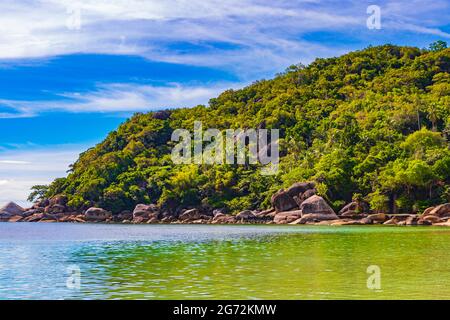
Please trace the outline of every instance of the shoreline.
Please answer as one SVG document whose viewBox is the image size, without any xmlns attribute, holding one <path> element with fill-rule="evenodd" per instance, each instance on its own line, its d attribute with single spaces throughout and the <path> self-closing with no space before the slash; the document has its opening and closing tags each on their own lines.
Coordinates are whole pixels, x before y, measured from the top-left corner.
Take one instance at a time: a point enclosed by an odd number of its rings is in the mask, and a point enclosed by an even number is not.
<svg viewBox="0 0 450 320">
<path fill-rule="evenodd" d="M 101 224 L 130 225 L 142 225 L 146 224 L 157 225 L 242 225 L 240 226 L 259 225 L 275 226 L 288 225 L 327 226 L 351 226 L 355 225 L 360 226 L 381 225 L 404 226 L 426 226 L 445 227 L 450 226 L 450 217 L 446 217 L 439 219 L 433 216 L 426 216 L 414 214 L 386 214 L 382 213 L 368 214 L 359 214 L 358 217 L 352 218 L 338 216 L 338 219 L 318 220 L 307 220 L 301 221 L 305 216 L 298 218 L 298 214 L 294 211 L 282 212 L 276 213 L 272 211 L 264 216 L 259 213 L 259 217 L 256 215 L 250 216 L 244 211 L 247 215 L 241 218 L 242 212 L 236 215 L 226 214 L 221 213 L 209 216 L 203 215 L 200 219 L 190 218 L 180 219 L 175 217 L 158 219 L 160 218 L 144 217 L 140 216 L 132 219 L 124 219 L 119 215 L 110 215 L 106 218 L 89 216 L 84 213 L 75 213 L 71 212 L 67 213 L 52 214 L 46 213 L 37 213 L 24 217 L 25 216 L 14 215 L 7 219 L 3 218 L 0 221 L 6 223 L 58 223 Z M 191 209 L 186 211 L 191 214 L 196 213 L 196 209 Z M 104 211 L 100 208 L 89 208 L 98 211 Z M 432 224 L 431 220 L 438 221 Z M 284 219 L 280 220 L 280 214 Z"/>
<path fill-rule="evenodd" d="M 213 297 L 240 295 L 249 296 L 248 291 L 235 290 L 236 286 L 251 288 L 267 294 L 266 298 L 288 298 L 293 296 L 288 288 L 300 292 L 304 298 L 310 289 L 317 293 L 317 298 L 323 297 L 322 291 L 332 292 L 338 298 L 348 291 L 349 298 L 359 293 L 378 296 L 411 295 L 410 291 L 405 290 L 405 283 L 414 288 L 421 282 L 420 290 L 411 291 L 422 295 L 437 294 L 434 284 L 450 278 L 448 242 L 450 238 L 450 228 L 391 228 L 377 225 L 362 227 L 232 225 L 227 226 L 169 225 L 139 226 L 96 223 L 78 224 L 5 224 L 0 224 L 3 254 L 1 261 L 14 276 L 18 274 L 28 281 L 12 282 L 2 281 L 4 295 L 31 296 L 50 298 L 56 297 L 71 298 L 111 298 L 111 292 L 118 298 L 151 298 L 155 296 L 170 298 L 181 298 L 196 294 L 200 300 L 204 294 Z M 380 266 L 384 283 L 390 283 L 388 290 L 374 292 L 365 288 L 366 280 L 372 273 L 367 273 L 367 268 L 372 265 Z M 64 289 L 68 275 L 67 267 L 80 266 L 82 290 L 57 290 Z M 39 257 L 29 263 L 27 268 L 21 267 L 26 257 Z M 450 287 L 443 287 L 444 291 L 438 292 L 439 296 L 449 296 Z M 124 286 L 111 286 L 111 277 Z M 51 276 L 44 278 L 36 277 L 44 273 Z M 392 281 L 397 281 L 398 286 L 392 287 Z M 17 252 L 27 254 L 17 258 Z M 355 273 L 359 281 L 348 281 L 354 279 Z M 317 278 L 323 286 L 317 287 Z M 274 286 L 281 289 L 273 292 Z M 391 290 L 401 288 L 397 293 Z M 42 285 L 45 280 L 49 285 Z M 99 288 L 99 283 L 106 287 Z M 198 287 L 191 287 L 194 282 Z"/>
<path fill-rule="evenodd" d="M 254 225 L 258 224 L 275 225 L 287 224 L 292 225 L 388 225 L 411 226 L 419 225 L 430 226 L 450 226 L 450 203 L 446 203 L 425 209 L 421 214 L 413 213 L 382 213 L 373 211 L 367 202 L 358 198 L 345 205 L 336 213 L 326 200 L 317 194 L 314 182 L 303 182 L 294 184 L 285 190 L 281 189 L 271 196 L 271 208 L 264 210 L 244 210 L 236 214 L 230 214 L 224 209 L 214 209 L 209 207 L 163 208 L 155 204 L 138 204 L 131 210 L 125 210 L 114 213 L 103 208 L 92 206 L 88 208 L 78 209 L 70 206 L 68 197 L 64 195 L 55 196 L 49 199 L 41 199 L 30 208 L 25 209 L 12 202 L 0 208 L 0 222 L 35 222 L 104 223 L 129 224 L 216 224 L 223 225 L 227 224 Z"/>
<path fill-rule="evenodd" d="M 68 224 L 91 225 L 153 225 L 168 226 L 181 225 L 179 226 L 188 225 L 193 225 L 197 226 L 201 225 L 210 226 L 258 226 L 277 227 L 288 226 L 292 227 L 299 226 L 314 226 L 312 227 L 321 226 L 325 227 L 356 226 L 371 227 L 375 226 L 398 227 L 444 227 L 442 228 L 450 227 L 450 223 L 442 224 L 431 224 L 427 225 L 421 224 L 410 225 L 402 224 L 404 225 L 390 224 L 366 224 L 352 223 L 344 224 L 340 223 L 332 224 L 317 223 L 299 224 L 277 224 L 269 223 L 271 224 L 263 223 L 228 223 L 224 224 L 216 223 L 197 223 L 193 222 L 181 223 L 139 223 L 105 222 L 96 222 L 92 221 L 80 222 L 73 222 L 51 221 L 40 221 L 36 223 L 43 224 L 47 223 L 58 224 Z M 18 222 L 0 221 L 1 224 L 21 223 L 22 224 L 34 224 L 37 222 L 30 222 L 22 221 Z"/>
</svg>

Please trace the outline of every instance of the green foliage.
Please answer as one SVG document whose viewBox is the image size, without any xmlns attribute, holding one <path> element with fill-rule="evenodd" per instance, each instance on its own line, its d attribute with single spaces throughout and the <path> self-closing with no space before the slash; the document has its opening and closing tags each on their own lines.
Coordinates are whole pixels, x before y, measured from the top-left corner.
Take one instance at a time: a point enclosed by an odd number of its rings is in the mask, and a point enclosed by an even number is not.
<svg viewBox="0 0 450 320">
<path fill-rule="evenodd" d="M 443 50 L 447 48 L 447 43 L 444 41 L 441 40 L 434 42 L 431 44 L 430 43 L 429 49 L 434 52 Z"/>
<path fill-rule="evenodd" d="M 440 133 L 430 131 L 423 127 L 421 130 L 415 132 L 408 136 L 405 140 L 401 145 L 409 155 L 414 155 L 415 158 L 423 158 L 429 150 L 434 149 L 439 149 L 445 146 L 445 141 Z"/>
<path fill-rule="evenodd" d="M 46 197 L 49 187 L 46 185 L 36 185 L 31 188 L 31 192 L 27 199 L 28 201 L 33 202 L 41 200 Z"/>
<path fill-rule="evenodd" d="M 269 206 L 271 195 L 277 190 L 298 181 L 316 180 L 318 191 L 335 207 L 341 206 L 356 194 L 360 198 L 367 198 L 374 210 L 407 211 L 448 200 L 450 193 L 450 153 L 449 149 L 450 127 L 450 50 L 441 42 L 430 45 L 430 50 L 388 45 L 368 48 L 335 58 L 316 60 L 308 66 L 294 65 L 271 80 L 258 81 L 240 90 L 228 90 L 210 101 L 209 106 L 199 106 L 173 110 L 165 116 L 137 113 L 99 144 L 80 155 L 66 178 L 56 179 L 47 189 L 35 188 L 29 199 L 66 193 L 72 207 L 81 207 L 93 204 L 100 205 L 114 212 L 130 208 L 140 202 L 152 202 L 168 208 L 203 205 L 214 208 L 225 208 L 231 211 Z M 201 121 L 204 128 L 228 129 L 265 127 L 280 129 L 280 170 L 276 176 L 262 176 L 257 165 L 173 165 L 170 156 L 174 143 L 169 140 L 174 129 L 185 128 L 192 132 L 194 121 Z"/>
<path fill-rule="evenodd" d="M 386 195 L 382 194 L 378 191 L 374 191 L 376 192 L 370 194 L 369 197 L 370 201 L 369 202 L 371 208 L 376 211 L 381 212 L 386 211 L 388 208 L 388 203 L 389 199 Z"/>
</svg>

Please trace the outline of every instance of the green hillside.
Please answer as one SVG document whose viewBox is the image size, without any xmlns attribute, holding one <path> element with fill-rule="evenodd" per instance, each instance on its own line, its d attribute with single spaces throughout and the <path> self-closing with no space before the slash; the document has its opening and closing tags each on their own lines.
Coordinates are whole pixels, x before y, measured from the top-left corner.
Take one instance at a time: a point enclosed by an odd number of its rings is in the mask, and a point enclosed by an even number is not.
<svg viewBox="0 0 450 320">
<path fill-rule="evenodd" d="M 405 212 L 421 211 L 430 205 L 450 201 L 450 50 L 437 46 L 432 50 L 384 45 L 350 53 L 336 58 L 318 59 L 306 67 L 301 65 L 292 66 L 272 79 L 258 81 L 240 90 L 229 90 L 210 100 L 209 105 L 147 114 L 137 113 L 99 144 L 83 153 L 73 165 L 67 177 L 57 179 L 49 186 L 36 186 L 30 199 L 61 194 L 68 195 L 70 206 L 77 209 L 95 205 L 117 212 L 126 209 L 132 209 L 136 203 L 157 203 L 170 211 L 193 206 L 202 206 L 206 208 L 227 208 L 231 213 L 244 209 L 265 208 L 270 206 L 270 196 L 279 189 L 298 181 L 316 181 L 319 193 L 338 209 L 355 197 L 363 197 L 369 201 L 372 209 Z M 277 175 L 265 176 L 260 174 L 256 165 L 173 165 L 170 154 L 175 143 L 170 141 L 172 130 L 179 128 L 193 129 L 193 121 L 202 121 L 204 128 L 280 128 L 280 169 Z"/>
</svg>

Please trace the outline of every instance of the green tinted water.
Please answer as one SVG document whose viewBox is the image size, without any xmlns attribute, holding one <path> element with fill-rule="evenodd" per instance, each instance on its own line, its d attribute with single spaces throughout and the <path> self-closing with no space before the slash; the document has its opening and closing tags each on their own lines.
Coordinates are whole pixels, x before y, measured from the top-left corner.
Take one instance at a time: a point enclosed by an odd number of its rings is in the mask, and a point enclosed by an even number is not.
<svg viewBox="0 0 450 320">
<path fill-rule="evenodd" d="M 450 299 L 450 228 L 420 227 L 360 226 L 332 227 L 304 226 L 241 226 L 145 225 L 95 225 L 19 223 L 14 224 L 0 223 L 0 298 L 129 299 Z M 81 272 L 80 288 L 67 288 L 68 266 L 77 266 Z M 380 270 L 381 288 L 368 288 L 367 281 L 370 275 L 366 268 L 373 265 Z"/>
</svg>

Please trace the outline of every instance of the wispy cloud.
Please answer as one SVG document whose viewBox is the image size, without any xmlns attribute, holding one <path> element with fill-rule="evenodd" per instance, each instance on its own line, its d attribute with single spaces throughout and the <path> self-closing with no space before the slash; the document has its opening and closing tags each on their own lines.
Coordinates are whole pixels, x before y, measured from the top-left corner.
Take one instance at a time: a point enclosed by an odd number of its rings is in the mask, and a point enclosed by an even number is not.
<svg viewBox="0 0 450 320">
<path fill-rule="evenodd" d="M 0 165 L 3 164 L 7 164 L 20 165 L 24 165 L 29 164 L 31 163 L 27 161 L 17 160 L 0 160 Z"/>
<path fill-rule="evenodd" d="M 152 60 L 183 64 L 217 67 L 234 71 L 242 83 L 220 83 L 197 85 L 170 83 L 159 86 L 140 84 L 118 83 L 99 84 L 94 88 L 81 92 L 56 92 L 53 100 L 20 100 L 4 98 L 0 102 L 0 118 L 32 117 L 42 111 L 57 110 L 81 112 L 147 111 L 169 107 L 190 106 L 207 103 L 208 99 L 229 87 L 238 88 L 252 80 L 277 72 L 293 63 L 308 63 L 316 57 L 324 57 L 342 54 L 351 49 L 349 44 L 341 46 L 311 39 L 305 41 L 305 35 L 312 32 L 339 32 L 345 37 L 362 37 L 375 35 L 366 29 L 367 9 L 369 2 L 348 0 L 338 4 L 334 1 L 322 1 L 308 0 L 303 1 L 213 0 L 169 0 L 165 1 L 147 0 L 80 0 L 76 1 L 60 0 L 34 0 L 23 2 L 8 0 L 0 2 L 0 64 L 4 66 L 25 63 L 26 58 L 39 57 L 50 58 L 54 56 L 77 53 L 135 54 Z M 450 2 L 443 0 L 426 1 L 408 0 L 380 1 L 383 29 L 378 33 L 394 35 L 398 32 L 408 32 L 450 38 L 450 34 L 438 27 L 448 23 L 450 16 Z M 71 29 L 66 25 L 74 12 L 80 12 L 80 29 Z"/>
<path fill-rule="evenodd" d="M 82 52 L 89 53 L 136 54 L 155 60 L 213 66 L 221 66 L 247 71 L 256 67 L 270 66 L 275 70 L 290 63 L 307 60 L 313 56 L 331 55 L 338 54 L 340 49 L 325 44 L 319 45 L 302 40 L 302 34 L 314 31 L 354 31 L 365 32 L 366 8 L 371 3 L 363 1 L 282 1 L 240 0 L 168 0 L 164 1 L 150 0 L 80 0 L 76 1 L 60 0 L 50 0 L 18 2 L 11 0 L 5 0 L 0 3 L 0 58 L 9 59 L 52 56 Z M 448 37 L 448 33 L 439 29 L 439 25 L 445 25 L 449 20 L 449 2 L 444 0 L 422 1 L 401 1 L 379 1 L 383 16 L 383 23 L 391 29 L 386 31 L 404 30 Z M 187 42 L 201 47 L 197 53 L 173 49 L 172 43 Z M 76 12 L 80 13 L 81 28 L 73 30 L 66 25 Z M 225 43 L 234 46 L 225 48 L 214 43 Z"/>
<path fill-rule="evenodd" d="M 0 113 L 0 118 L 33 117 L 41 112 L 53 110 L 75 112 L 106 112 L 149 111 L 167 108 L 184 107 L 189 107 L 201 104 L 206 104 L 208 100 L 228 88 L 241 86 L 243 84 L 216 84 L 208 86 L 195 86 L 175 83 L 162 86 L 142 85 L 138 84 L 118 83 L 116 84 L 98 85 L 93 91 L 61 93 L 57 95 L 60 99 L 48 101 L 31 101 L 9 100 L 4 99 L 0 100 L 0 106 L 7 107 L 10 112 L 4 112 Z"/>
<path fill-rule="evenodd" d="M 86 149 L 86 146 L 71 145 L 39 146 L 22 145 L 6 150 L 0 151 L 0 205 L 9 201 L 14 201 L 25 206 L 30 204 L 26 200 L 32 186 L 39 184 L 46 184 L 50 182 L 55 178 L 65 176 L 70 164 L 76 160 L 80 152 Z"/>
<path fill-rule="evenodd" d="M 286 47 L 283 43 L 296 42 L 299 33 L 314 29 L 330 28 L 334 29 L 354 26 L 363 22 L 362 11 L 359 17 L 348 13 L 329 10 L 310 1 L 301 1 L 294 4 L 282 1 L 276 3 L 250 0 L 208 1 L 194 0 L 188 1 L 180 0 L 158 1 L 124 0 L 106 1 L 83 0 L 78 1 L 48 0 L 46 1 L 28 1 L 22 4 L 15 1 L 3 1 L 0 5 L 0 10 L 4 13 L 0 19 L 0 58 L 12 59 L 61 55 L 81 52 L 90 53 L 136 54 L 155 60 L 195 64 L 234 67 L 236 63 L 245 64 L 263 56 L 267 59 L 275 57 L 274 61 L 284 61 L 287 55 L 298 57 L 297 44 Z M 193 43 L 197 45 L 207 42 L 229 43 L 237 47 L 231 51 L 218 47 L 203 48 L 202 52 L 187 55 L 183 52 L 171 49 L 169 45 L 180 41 Z M 66 24 L 77 9 L 80 14 L 81 29 L 72 31 Z M 227 59 L 228 53 L 241 59 Z M 253 59 L 244 59 L 253 55 Z"/>
</svg>

